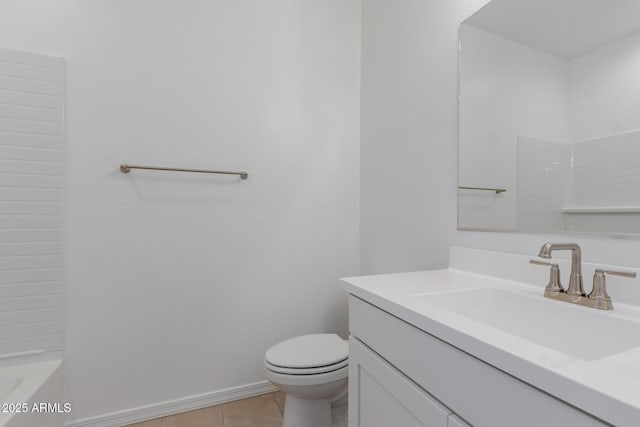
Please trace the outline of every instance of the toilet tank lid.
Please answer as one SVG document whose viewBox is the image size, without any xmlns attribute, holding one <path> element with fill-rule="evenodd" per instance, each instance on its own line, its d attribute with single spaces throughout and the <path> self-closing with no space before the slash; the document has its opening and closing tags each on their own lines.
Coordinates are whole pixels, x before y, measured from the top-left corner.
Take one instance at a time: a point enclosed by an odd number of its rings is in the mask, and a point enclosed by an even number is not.
<svg viewBox="0 0 640 427">
<path fill-rule="evenodd" d="M 265 355 L 266 361 L 273 365 L 288 368 L 310 368 L 330 365 L 338 363 L 348 358 L 348 343 L 335 334 L 311 334 L 292 338 L 281 342 L 268 349 Z"/>
</svg>

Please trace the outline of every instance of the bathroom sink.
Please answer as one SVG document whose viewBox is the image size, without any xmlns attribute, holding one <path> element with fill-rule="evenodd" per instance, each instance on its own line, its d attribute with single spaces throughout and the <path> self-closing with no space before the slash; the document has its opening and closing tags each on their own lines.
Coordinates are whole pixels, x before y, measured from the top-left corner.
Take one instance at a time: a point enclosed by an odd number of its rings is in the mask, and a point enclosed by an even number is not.
<svg viewBox="0 0 640 427">
<path fill-rule="evenodd" d="M 495 288 L 485 288 L 437 294 L 416 294 L 415 298 L 502 331 L 581 360 L 596 360 L 631 349 L 640 345 L 640 323 L 613 317 L 609 313 L 546 299 L 542 296 L 531 296 Z"/>
</svg>

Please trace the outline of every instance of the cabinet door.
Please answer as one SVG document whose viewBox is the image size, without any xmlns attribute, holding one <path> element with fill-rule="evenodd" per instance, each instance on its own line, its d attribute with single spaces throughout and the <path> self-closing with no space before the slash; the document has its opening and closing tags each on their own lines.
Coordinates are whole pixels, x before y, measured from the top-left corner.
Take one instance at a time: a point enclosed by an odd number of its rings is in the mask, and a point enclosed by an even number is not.
<svg viewBox="0 0 640 427">
<path fill-rule="evenodd" d="M 387 427 L 392 426 L 415 427 L 448 427 L 448 416 L 451 412 L 405 376 L 356 339 L 350 337 L 349 378 L 349 427 Z"/>
</svg>

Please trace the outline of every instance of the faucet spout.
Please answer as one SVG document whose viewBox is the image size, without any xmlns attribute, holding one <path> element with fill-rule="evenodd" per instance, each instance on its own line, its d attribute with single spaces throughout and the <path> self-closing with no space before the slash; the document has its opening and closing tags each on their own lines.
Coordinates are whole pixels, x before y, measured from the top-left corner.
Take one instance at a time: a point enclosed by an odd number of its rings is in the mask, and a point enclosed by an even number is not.
<svg viewBox="0 0 640 427">
<path fill-rule="evenodd" d="M 558 250 L 571 250 L 572 254 L 571 265 L 571 270 L 569 284 L 566 293 L 570 296 L 584 296 L 586 295 L 583 288 L 583 282 L 581 270 L 581 249 L 577 243 L 552 243 L 548 242 L 543 245 L 540 250 L 538 256 L 542 258 L 550 259 L 553 251 Z"/>
<path fill-rule="evenodd" d="M 553 244 L 549 242 L 544 244 L 541 248 L 539 252 L 538 257 L 548 259 L 552 258 L 551 257 L 552 248 Z"/>
</svg>

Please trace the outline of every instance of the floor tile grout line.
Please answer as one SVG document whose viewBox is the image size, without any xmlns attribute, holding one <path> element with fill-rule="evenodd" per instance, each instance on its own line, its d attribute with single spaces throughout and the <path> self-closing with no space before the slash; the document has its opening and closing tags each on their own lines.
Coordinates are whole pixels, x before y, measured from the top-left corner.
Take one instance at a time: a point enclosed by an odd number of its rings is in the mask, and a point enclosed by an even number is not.
<svg viewBox="0 0 640 427">
<path fill-rule="evenodd" d="M 278 412 L 280 412 L 280 409 L 277 401 L 275 397 L 275 393 L 270 393 L 273 401 L 278 409 Z"/>
<path fill-rule="evenodd" d="M 284 416 L 283 412 L 283 408 L 281 408 L 277 398 L 276 397 L 276 392 L 271 393 L 271 394 L 278 410 L 280 412 L 281 416 Z"/>
</svg>

